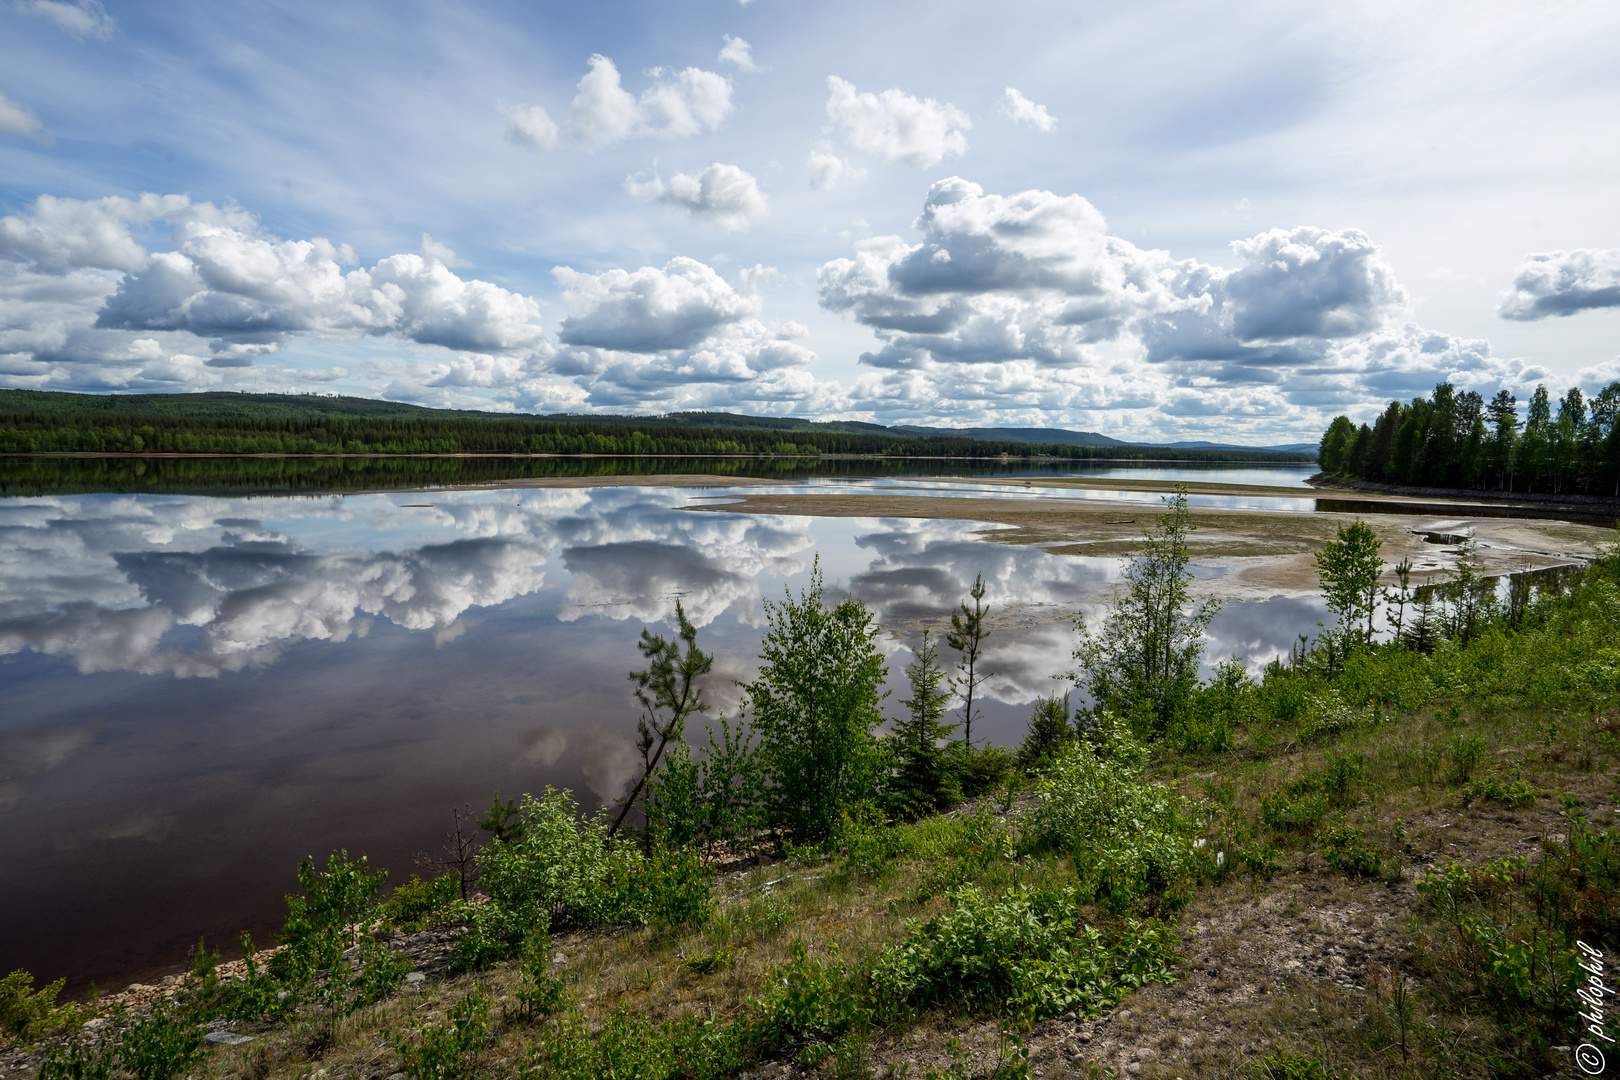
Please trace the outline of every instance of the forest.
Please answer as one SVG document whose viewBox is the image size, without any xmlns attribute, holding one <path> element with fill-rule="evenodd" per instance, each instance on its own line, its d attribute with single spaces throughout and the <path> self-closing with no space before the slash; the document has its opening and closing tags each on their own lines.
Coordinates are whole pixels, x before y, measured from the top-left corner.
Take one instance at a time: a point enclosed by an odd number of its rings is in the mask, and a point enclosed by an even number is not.
<svg viewBox="0 0 1620 1080">
<path fill-rule="evenodd" d="M 0 453 L 288 454 L 719 455 L 841 455 L 982 458 L 1041 456 L 1069 460 L 1310 461 L 1310 454 L 1122 445 L 1042 445 L 1021 441 L 901 433 L 873 424 L 833 423 L 710 414 L 674 414 L 664 417 L 549 417 L 436 410 L 364 399 L 231 394 L 111 396 L 0 390 Z"/>
<path fill-rule="evenodd" d="M 637 716 L 638 777 L 617 804 L 589 814 L 570 792 L 548 789 L 454 813 L 443 843 L 403 882 L 344 850 L 302 864 L 273 950 L 243 938 L 236 962 L 199 941 L 185 977 L 156 1003 L 58 1002 L 61 986 L 15 971 L 0 987 L 0 1022 L 41 1079 L 203 1076 L 714 1080 L 739 1075 L 1025 1080 L 1050 1073 L 1317 1080 L 1354 1076 L 1540 1077 L 1566 1065 L 1573 1041 L 1620 1034 L 1611 1014 L 1587 1035 L 1577 990 L 1598 955 L 1620 948 L 1620 830 L 1596 820 L 1613 812 L 1620 741 L 1620 541 L 1583 571 L 1500 584 L 1482 577 L 1466 540 L 1447 581 L 1389 588 L 1376 531 L 1349 519 L 1315 559 L 1330 622 L 1288 654 L 1254 668 L 1234 657 L 1207 669 L 1203 633 L 1218 606 L 1192 593 L 1194 519 L 1181 492 L 1166 499 L 1101 618 L 1074 617 L 1073 664 L 1035 706 L 1017 749 L 990 747 L 973 728 L 996 662 L 993 600 L 981 577 L 949 617 L 923 633 L 903 671 L 904 696 L 886 718 L 884 633 L 859 598 L 827 599 L 818 569 L 807 589 L 766 604 L 759 668 L 731 717 L 710 711 L 704 692 L 715 661 L 678 605 L 670 635 L 644 629 L 628 683 Z"/>
<path fill-rule="evenodd" d="M 1392 401 L 1374 423 L 1357 426 L 1346 416 L 1335 417 L 1319 443 L 1318 459 L 1324 476 L 1443 489 L 1620 496 L 1620 380 L 1589 399 L 1575 386 L 1555 402 L 1544 385 L 1536 387 L 1521 418 L 1517 396 L 1503 388 L 1488 402 L 1474 390 L 1459 392 L 1448 382 L 1439 384 L 1430 398 L 1415 398 L 1408 404 Z"/>
</svg>

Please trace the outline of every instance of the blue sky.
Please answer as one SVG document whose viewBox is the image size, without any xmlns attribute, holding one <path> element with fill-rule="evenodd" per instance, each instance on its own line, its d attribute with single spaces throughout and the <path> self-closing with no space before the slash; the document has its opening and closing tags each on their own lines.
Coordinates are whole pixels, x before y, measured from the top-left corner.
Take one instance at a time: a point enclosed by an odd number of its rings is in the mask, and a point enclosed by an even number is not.
<svg viewBox="0 0 1620 1080">
<path fill-rule="evenodd" d="M 909 422 L 1070 426 L 1131 438 L 1312 439 L 1338 411 L 1360 419 L 1443 378 L 1483 391 L 1602 386 L 1620 376 L 1619 11 L 1613 4 L 1190 4 L 795 4 L 780 0 L 578 5 L 157 4 L 0 0 L 0 385 L 116 392 L 222 389 L 345 392 L 457 407 L 634 412 L 698 408 Z"/>
</svg>

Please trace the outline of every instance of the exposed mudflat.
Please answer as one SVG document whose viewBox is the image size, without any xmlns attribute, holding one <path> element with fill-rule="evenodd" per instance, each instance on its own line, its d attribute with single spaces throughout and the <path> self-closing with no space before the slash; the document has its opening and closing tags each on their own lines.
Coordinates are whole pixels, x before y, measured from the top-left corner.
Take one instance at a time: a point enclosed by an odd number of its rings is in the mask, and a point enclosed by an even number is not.
<svg viewBox="0 0 1620 1080">
<path fill-rule="evenodd" d="M 1018 499 L 939 496 L 922 487 L 869 493 L 826 491 L 750 495 L 686 507 L 693 511 L 845 517 L 978 521 L 1006 527 L 986 530 L 981 536 L 990 542 L 1039 545 L 1054 554 L 1122 558 L 1138 550 L 1144 532 L 1153 527 L 1157 498 L 1148 492 L 1139 504 L 1062 498 Z M 1305 596 L 1319 592 L 1314 556 L 1355 514 L 1194 508 L 1189 514 L 1195 527 L 1192 540 L 1197 566 L 1215 574 L 1198 578 L 1194 591 L 1240 601 L 1283 595 Z M 1389 513 L 1364 518 L 1383 540 L 1382 558 L 1391 565 L 1409 557 L 1416 585 L 1440 579 L 1456 564 L 1457 540 L 1471 531 L 1479 544 L 1480 573 L 1492 575 L 1589 561 L 1599 545 L 1616 538 L 1613 529 L 1564 521 L 1470 516 L 1468 504 L 1457 504 L 1455 515 Z M 1187 484 L 1189 493 L 1301 497 L 1297 489 Z M 1122 490 L 1120 485 L 1075 480 L 1067 485 Z M 1133 481 L 1128 490 L 1148 487 Z"/>
</svg>

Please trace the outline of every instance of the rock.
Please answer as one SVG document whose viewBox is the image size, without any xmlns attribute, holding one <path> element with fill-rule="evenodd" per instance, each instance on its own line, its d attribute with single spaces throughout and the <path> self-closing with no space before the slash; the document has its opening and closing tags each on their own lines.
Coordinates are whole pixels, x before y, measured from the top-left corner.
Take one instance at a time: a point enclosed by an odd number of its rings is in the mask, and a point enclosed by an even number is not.
<svg viewBox="0 0 1620 1080">
<path fill-rule="evenodd" d="M 396 1072 L 388 1076 L 385 1080 L 406 1080 L 406 1074 L 403 1072 Z"/>
<path fill-rule="evenodd" d="M 405 984 L 419 984 L 425 981 L 425 974 L 420 971 L 412 971 L 405 975 L 404 980 Z"/>
<path fill-rule="evenodd" d="M 205 1040 L 210 1043 L 234 1046 L 253 1041 L 254 1037 L 223 1030 L 206 1033 Z"/>
</svg>

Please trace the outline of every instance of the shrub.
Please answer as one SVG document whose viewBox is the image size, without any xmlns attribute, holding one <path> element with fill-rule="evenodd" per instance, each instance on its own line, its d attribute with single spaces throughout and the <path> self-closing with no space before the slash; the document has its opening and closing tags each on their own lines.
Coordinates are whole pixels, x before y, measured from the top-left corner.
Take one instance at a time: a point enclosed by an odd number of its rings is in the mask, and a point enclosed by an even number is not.
<svg viewBox="0 0 1620 1080">
<path fill-rule="evenodd" d="M 1342 825 L 1329 828 L 1323 844 L 1323 855 L 1329 866 L 1338 871 L 1355 876 L 1377 876 L 1381 863 L 1378 855 L 1365 847 L 1362 842 L 1363 830 Z"/>
<path fill-rule="evenodd" d="M 56 998 L 66 983 L 63 978 L 35 990 L 33 975 L 19 968 L 0 980 L 0 1032 L 24 1042 L 29 1042 L 40 1036 L 76 1022 L 79 1018 L 79 1010 L 71 1004 L 56 1005 Z"/>
<path fill-rule="evenodd" d="M 490 1032 L 490 1002 L 487 994 L 473 990 L 450 1009 L 443 1025 L 416 1025 L 410 1034 L 393 1038 L 394 1047 L 401 1057 L 401 1070 L 412 1080 L 458 1080 L 476 1075 L 478 1062 Z"/>
<path fill-rule="evenodd" d="M 64 1046 L 52 1048 L 43 1059 L 36 1080 L 110 1080 L 115 1064 L 113 1053 L 99 1047 L 76 1043 L 70 1043 Z"/>
<path fill-rule="evenodd" d="M 1039 787 L 1040 804 L 1028 821 L 1027 840 L 1035 848 L 1073 856 L 1077 871 L 1097 898 L 1118 912 L 1140 904 L 1149 914 L 1166 904 L 1177 906 L 1190 867 L 1191 837 L 1199 824 L 1187 815 L 1183 800 L 1164 788 L 1138 779 L 1143 752 L 1122 723 L 1110 717 L 1097 734 L 1097 743 L 1078 743 L 1065 752 Z"/>
<path fill-rule="evenodd" d="M 1013 755 L 1001 748 L 992 746 L 972 747 L 958 742 L 953 764 L 963 798 L 977 798 L 1002 787 L 1013 773 L 1015 762 Z"/>
<path fill-rule="evenodd" d="M 396 888 L 389 900 L 382 904 L 379 913 L 384 918 L 402 928 L 420 928 L 430 924 L 449 911 L 457 900 L 459 883 L 456 875 L 447 874 L 424 882 L 414 873 L 408 881 Z"/>
<path fill-rule="evenodd" d="M 1168 968 L 1176 961 L 1174 935 L 1160 924 L 1127 922 L 1109 938 L 1102 931 L 1078 924 L 1079 896 L 1073 889 L 1039 892 L 1022 888 L 995 898 L 970 887 L 951 893 L 952 912 L 912 926 L 906 940 L 885 950 L 872 970 L 873 987 L 885 1015 L 903 1015 L 936 1004 L 955 1004 L 977 1013 L 999 1012 L 1015 1001 L 1039 1020 L 1072 1011 L 1093 1015 L 1121 1000 L 1130 990 L 1149 982 L 1174 980 Z"/>
<path fill-rule="evenodd" d="M 136 1080 L 168 1080 L 187 1068 L 200 1057 L 204 1046 L 204 1030 L 195 1023 L 167 1008 L 159 1007 L 148 1016 L 129 1025 L 121 1033 L 117 1054 L 121 1067 L 135 1076 Z"/>
<path fill-rule="evenodd" d="M 520 965 L 520 986 L 514 995 L 520 1005 L 522 1017 L 532 1022 L 546 1019 L 560 1011 L 567 1000 L 566 988 L 562 981 L 549 974 L 552 962 L 549 936 L 542 932 L 531 934 L 524 947 Z"/>
<path fill-rule="evenodd" d="M 1460 792 L 1465 804 L 1477 801 L 1493 801 L 1515 808 L 1527 805 L 1542 794 L 1541 790 L 1523 779 L 1516 769 L 1510 775 L 1499 768 L 1487 775 L 1477 778 L 1464 785 Z"/>
<path fill-rule="evenodd" d="M 1247 719 L 1252 708 L 1256 687 L 1242 662 L 1236 659 L 1228 659 L 1217 665 L 1211 683 L 1195 691 L 1189 709 L 1169 728 L 1169 739 L 1184 753 L 1213 753 L 1232 749 L 1233 743 L 1232 728 Z"/>
<path fill-rule="evenodd" d="M 1020 768 L 1031 771 L 1044 767 L 1060 753 L 1062 749 L 1074 736 L 1070 721 L 1067 698 L 1060 699 L 1055 693 L 1048 697 L 1037 700 L 1033 708 L 1025 736 L 1017 752 L 1017 761 Z"/>
<path fill-rule="evenodd" d="M 744 1023 L 743 1043 L 759 1056 L 770 1057 L 790 1052 L 801 1053 L 808 1047 L 832 1042 L 870 1021 L 870 1008 L 847 968 L 836 955 L 826 958 L 811 958 L 802 940 L 793 942 L 790 963 L 771 969 L 766 979 L 767 993 L 750 1003 L 748 1019 Z"/>
<path fill-rule="evenodd" d="M 637 862 L 623 891 L 623 914 L 633 921 L 662 930 L 682 927 L 701 928 L 713 915 L 712 872 L 694 849 L 656 848 L 651 856 Z"/>
</svg>

